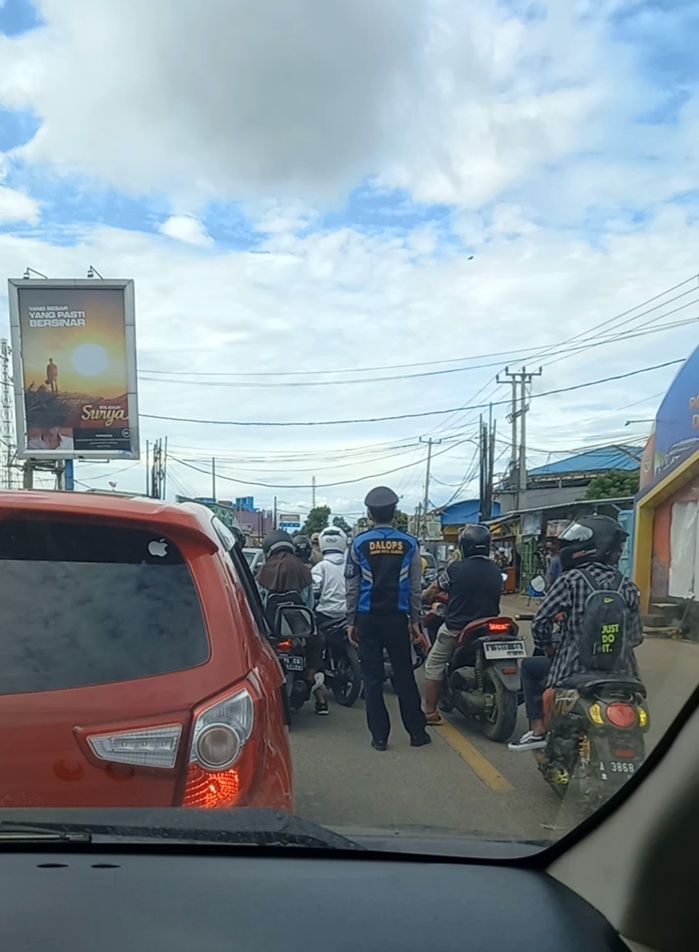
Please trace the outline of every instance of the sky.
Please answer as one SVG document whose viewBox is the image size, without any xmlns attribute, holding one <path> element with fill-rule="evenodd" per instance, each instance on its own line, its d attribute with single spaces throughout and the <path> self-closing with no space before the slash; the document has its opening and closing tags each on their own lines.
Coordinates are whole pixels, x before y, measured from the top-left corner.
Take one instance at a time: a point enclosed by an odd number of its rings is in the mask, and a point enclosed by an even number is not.
<svg viewBox="0 0 699 952">
<path fill-rule="evenodd" d="M 563 3 L 477 0 L 256 0 L 209 0 L 204 4 L 174 0 L 0 0 L 0 260 L 6 277 L 20 277 L 28 266 L 54 278 L 83 277 L 91 265 L 106 277 L 135 279 L 141 442 L 168 436 L 168 494 L 206 495 L 211 492 L 210 458 L 216 456 L 218 497 L 252 496 L 262 505 L 307 512 L 314 474 L 318 501 L 351 518 L 361 514 L 364 493 L 377 482 L 394 486 L 411 512 L 423 495 L 427 439 L 434 438 L 430 504 L 474 494 L 475 430 L 490 401 L 497 427 L 496 470 L 504 470 L 510 451 L 505 367 L 537 369 L 527 422 L 530 467 L 583 446 L 641 441 L 678 365 L 699 343 L 699 66 L 693 46 L 699 15 L 692 2 L 601 0 Z M 76 464 L 80 486 L 143 490 L 146 463 Z M 0 287 L 0 335 L 9 333 L 5 284 Z M 335 424 L 330 421 L 413 415 L 403 419 Z M 605 384 L 567 390 L 609 376 Z"/>
</svg>

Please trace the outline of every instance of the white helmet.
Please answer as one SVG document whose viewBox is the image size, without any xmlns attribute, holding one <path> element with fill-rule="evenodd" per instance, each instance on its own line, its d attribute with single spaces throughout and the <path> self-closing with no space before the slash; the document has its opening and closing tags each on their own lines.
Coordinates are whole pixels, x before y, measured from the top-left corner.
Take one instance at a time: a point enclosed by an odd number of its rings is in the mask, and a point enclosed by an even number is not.
<svg viewBox="0 0 699 952">
<path fill-rule="evenodd" d="M 319 540 L 319 547 L 322 554 L 327 554 L 333 552 L 344 554 L 347 548 L 347 537 L 344 531 L 338 527 L 333 526 L 329 526 L 320 533 Z"/>
</svg>

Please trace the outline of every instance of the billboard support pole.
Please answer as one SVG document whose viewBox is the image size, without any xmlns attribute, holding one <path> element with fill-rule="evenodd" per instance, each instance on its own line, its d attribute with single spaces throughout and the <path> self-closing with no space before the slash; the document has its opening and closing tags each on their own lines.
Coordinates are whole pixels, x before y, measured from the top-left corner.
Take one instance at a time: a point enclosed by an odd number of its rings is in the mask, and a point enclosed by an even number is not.
<svg viewBox="0 0 699 952">
<path fill-rule="evenodd" d="M 28 490 L 33 489 L 33 475 L 34 471 L 33 460 L 28 459 L 24 462 L 23 469 L 23 489 Z"/>
<path fill-rule="evenodd" d="M 73 492 L 75 487 L 74 478 L 74 463 L 73 459 L 66 459 L 64 465 L 64 490 Z"/>
</svg>

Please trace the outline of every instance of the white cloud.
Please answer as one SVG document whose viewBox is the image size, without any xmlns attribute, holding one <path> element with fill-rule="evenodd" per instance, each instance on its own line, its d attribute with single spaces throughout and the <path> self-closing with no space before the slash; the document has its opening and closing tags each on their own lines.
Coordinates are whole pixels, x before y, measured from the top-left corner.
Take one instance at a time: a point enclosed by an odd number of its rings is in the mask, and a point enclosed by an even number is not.
<svg viewBox="0 0 699 952">
<path fill-rule="evenodd" d="M 40 204 L 24 191 L 0 185 L 0 223 L 15 222 L 26 222 L 30 224 L 36 224 L 40 216 Z"/>
<path fill-rule="evenodd" d="M 379 374 L 393 379 L 341 387 L 274 387 L 281 377 L 257 379 L 263 386 L 219 386 L 214 376 L 202 386 L 145 379 L 152 370 L 235 372 L 345 368 L 437 360 L 549 344 L 575 334 L 693 274 L 699 254 L 699 229 L 686 210 L 671 207 L 654 218 L 643 231 L 613 234 L 595 248 L 574 235 L 518 226 L 520 235 L 486 224 L 472 263 L 454 249 L 429 254 L 429 242 L 390 234 L 368 236 L 348 227 L 322 234 L 270 236 L 258 252 L 213 250 L 205 256 L 184 243 L 172 244 L 157 236 L 108 228 L 87 229 L 70 248 L 39 240 L 0 234 L 0 252 L 9 274 L 21 274 L 27 261 L 51 276 L 75 273 L 75 261 L 97 261 L 104 275 L 131 275 L 136 279 L 141 411 L 169 416 L 249 420 L 310 420 L 387 415 L 507 398 L 507 390 L 490 382 L 503 363 L 477 371 L 400 381 L 401 371 Z M 374 475 L 422 459 L 423 448 L 380 449 L 356 461 L 346 447 L 408 439 L 436 430 L 438 435 L 474 429 L 479 409 L 450 415 L 334 428 L 233 428 L 142 420 L 143 439 L 167 434 L 173 455 L 186 459 L 198 457 L 204 470 L 212 453 L 221 457 L 220 484 L 236 496 L 250 492 L 269 503 L 276 490 L 225 481 L 225 475 L 260 482 L 309 485 L 313 473 L 321 486 L 318 496 L 342 511 L 358 510 Z M 531 447 L 565 448 L 604 440 L 607 433 L 633 434 L 622 427 L 630 412 L 617 408 L 647 398 L 631 415 L 649 417 L 675 370 L 670 368 L 601 387 L 534 401 L 528 423 Z M 661 336 L 632 338 L 555 363 L 546 364 L 537 389 L 563 387 L 689 354 L 697 339 L 694 327 L 682 327 Z M 474 451 L 469 443 L 434 459 L 435 478 L 458 484 Z M 409 509 L 419 498 L 423 466 L 379 478 L 398 486 Z M 210 479 L 175 462 L 172 472 L 199 494 L 209 490 Z M 141 470 L 120 475 L 120 488 L 141 488 Z M 269 456 L 313 453 L 313 461 L 269 462 Z M 292 504 L 311 494 L 291 488 L 275 493 Z M 672 319 L 699 315 L 699 292 L 683 300 L 698 302 Z M 324 489 L 322 484 L 365 475 L 363 482 Z M 506 438 L 505 408 L 496 405 L 500 436 Z M 453 490 L 435 484 L 434 501 L 444 501 Z"/>
<path fill-rule="evenodd" d="M 612 133 L 623 152 L 638 109 L 650 109 L 659 95 L 642 82 L 629 49 L 611 39 L 607 8 L 549 2 L 516 16 L 512 8 L 492 0 L 334 0 L 302 0 L 290 5 L 271 0 L 211 0 L 196 7 L 185 0 L 74 0 L 40 0 L 44 26 L 16 39 L 0 38 L 0 52 L 7 64 L 0 79 L 0 101 L 14 108 L 33 108 L 42 122 L 36 137 L 20 151 L 28 160 L 95 177 L 129 192 L 167 191 L 176 205 L 211 199 L 297 198 L 326 201 L 370 176 L 386 186 L 404 188 L 418 200 L 478 207 L 547 165 L 579 152 L 594 152 Z M 270 217 L 270 231 L 285 227 L 287 222 Z"/>
<path fill-rule="evenodd" d="M 196 217 L 185 215 L 173 215 L 162 223 L 159 230 L 165 235 L 188 244 L 204 247 L 212 245 L 213 241 L 202 222 Z"/>
</svg>

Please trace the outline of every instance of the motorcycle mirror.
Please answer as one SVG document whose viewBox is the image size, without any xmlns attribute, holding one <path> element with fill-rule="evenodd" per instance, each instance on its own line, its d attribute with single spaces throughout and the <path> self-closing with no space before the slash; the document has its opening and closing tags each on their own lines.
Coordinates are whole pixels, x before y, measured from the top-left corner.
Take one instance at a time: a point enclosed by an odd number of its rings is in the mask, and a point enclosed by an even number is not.
<svg viewBox="0 0 699 952">
<path fill-rule="evenodd" d="M 278 608 L 275 618 L 274 633 L 276 638 L 283 640 L 290 638 L 302 638 L 309 637 L 314 633 L 315 627 L 313 612 L 305 606 L 289 605 L 283 605 Z"/>
</svg>

